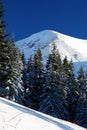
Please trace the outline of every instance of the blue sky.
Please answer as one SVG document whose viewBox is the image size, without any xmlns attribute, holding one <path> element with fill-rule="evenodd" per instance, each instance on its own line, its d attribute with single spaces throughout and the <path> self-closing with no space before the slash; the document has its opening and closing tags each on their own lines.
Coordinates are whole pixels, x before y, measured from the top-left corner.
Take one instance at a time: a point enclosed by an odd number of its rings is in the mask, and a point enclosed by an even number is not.
<svg viewBox="0 0 87 130">
<path fill-rule="evenodd" d="M 15 35 L 15 40 L 17 40 L 25 38 L 31 35 L 32 34 L 40 31 L 49 29 L 50 30 L 54 30 L 59 32 L 65 34 L 75 37 L 83 39 L 87 39 L 87 0 L 3 0 L 5 8 L 6 13 L 5 15 L 5 19 L 8 25 L 7 27 L 7 31 L 10 35 L 13 31 Z"/>
</svg>

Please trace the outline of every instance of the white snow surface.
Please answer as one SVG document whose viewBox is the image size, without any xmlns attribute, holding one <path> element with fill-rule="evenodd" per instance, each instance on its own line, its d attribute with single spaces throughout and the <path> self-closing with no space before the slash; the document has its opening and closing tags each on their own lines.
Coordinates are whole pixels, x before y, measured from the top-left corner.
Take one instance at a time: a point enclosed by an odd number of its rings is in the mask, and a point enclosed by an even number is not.
<svg viewBox="0 0 87 130">
<path fill-rule="evenodd" d="M 17 104 L 5 99 L 1 98 L 0 99 L 0 130 L 86 130 L 86 129 L 75 124 L 58 119 L 41 113 L 28 108 L 21 105 Z"/>
<path fill-rule="evenodd" d="M 42 50 L 43 58 L 44 62 L 46 62 L 46 60 L 48 56 L 48 54 L 51 52 L 52 44 L 54 41 L 57 46 L 57 50 L 58 49 L 62 59 L 66 56 L 67 56 L 69 61 L 70 60 L 72 59 L 74 63 L 75 67 L 75 72 L 77 73 L 79 69 L 79 68 L 81 64 L 84 68 L 84 70 L 87 70 L 87 40 L 84 40 L 80 39 L 65 35 L 55 31 L 49 30 L 46 30 L 42 31 L 38 33 L 34 34 L 29 37 L 22 40 L 17 41 L 15 44 L 19 47 L 22 52 L 24 52 L 26 58 L 27 60 L 29 56 L 34 55 L 37 49 L 40 48 Z"/>
</svg>

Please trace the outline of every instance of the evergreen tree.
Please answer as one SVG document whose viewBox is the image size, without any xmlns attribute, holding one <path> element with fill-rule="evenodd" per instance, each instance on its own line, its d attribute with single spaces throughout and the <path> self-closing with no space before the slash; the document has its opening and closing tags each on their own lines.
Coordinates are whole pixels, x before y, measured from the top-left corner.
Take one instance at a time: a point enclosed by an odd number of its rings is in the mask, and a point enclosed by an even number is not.
<svg viewBox="0 0 87 130">
<path fill-rule="evenodd" d="M 79 87 L 80 89 L 82 85 L 83 85 L 85 76 L 84 71 L 82 66 L 81 66 L 79 71 L 78 74 L 78 78 L 77 76 Z"/>
<path fill-rule="evenodd" d="M 9 99 L 16 102 L 21 103 L 22 103 L 22 97 L 23 93 L 22 95 L 23 90 L 22 79 L 21 80 L 22 76 L 22 70 L 23 66 L 22 61 L 21 54 L 18 48 L 15 46 L 14 41 L 14 35 L 12 35 L 12 39 L 10 41 L 10 48 L 9 49 L 10 53 L 11 67 L 11 73 L 9 77 L 9 84 L 8 88 L 9 92 L 8 99 Z"/>
<path fill-rule="evenodd" d="M 6 26 L 4 19 L 3 21 L 4 11 L 2 1 L 0 0 L 0 96 L 6 97 L 7 98 L 11 100 L 13 100 L 19 102 L 18 99 L 19 101 L 19 95 L 18 97 L 20 90 L 19 92 L 20 88 L 21 87 L 17 87 L 22 85 L 18 85 L 19 83 L 19 81 L 21 81 L 19 77 L 21 77 L 20 74 L 21 76 L 21 71 L 22 67 L 21 63 L 20 53 L 16 47 L 15 48 L 14 42 L 14 38 L 11 39 L 13 40 L 7 40 L 7 34 L 5 34 L 5 30 Z"/>
<path fill-rule="evenodd" d="M 82 66 L 81 65 L 79 72 L 78 78 L 79 90 L 79 96 L 78 103 L 76 111 L 77 110 L 76 112 L 75 121 L 75 122 L 80 125 L 87 128 L 87 76 L 84 75 L 84 71 Z"/>
<path fill-rule="evenodd" d="M 34 71 L 34 67 L 33 58 L 30 56 L 27 63 L 26 67 L 26 71 L 24 70 L 23 76 L 24 74 L 23 78 L 24 76 L 23 80 L 25 93 L 24 91 L 24 102 L 27 107 L 31 107 L 32 109 L 32 103 L 33 103 L 31 99 L 32 98 L 32 94 L 33 80 L 32 82 L 33 77 L 34 73 L 33 75 Z"/>
<path fill-rule="evenodd" d="M 76 79 L 75 78 L 74 72 L 74 68 L 72 60 L 71 60 L 68 67 L 69 71 L 69 72 L 67 80 L 67 89 L 68 87 L 67 95 L 68 109 L 69 115 L 68 116 L 68 120 L 72 122 L 73 122 L 76 112 L 76 108 L 78 100 L 78 84 Z"/>
<path fill-rule="evenodd" d="M 32 81 L 34 74 L 34 61 L 31 55 L 28 60 L 26 72 L 26 89 L 32 88 L 33 83 L 33 79 Z"/>
<path fill-rule="evenodd" d="M 9 49 L 10 45 L 10 41 L 7 40 L 7 34 L 5 34 L 5 30 L 6 26 L 5 21 L 3 19 L 4 14 L 4 10 L 3 5 L 1 0 L 0 1 L 0 96 L 7 97 L 9 93 L 8 86 L 9 86 L 9 82 L 8 82 L 11 72 L 11 62 Z"/>
<path fill-rule="evenodd" d="M 11 64 L 11 71 L 12 69 L 11 75 L 9 79 L 10 79 L 9 82 L 10 80 L 9 88 L 10 86 L 9 91 L 9 99 L 22 104 L 23 94 L 24 89 L 23 89 L 22 74 L 23 67 L 22 58 L 21 54 L 18 48 L 14 46 L 14 42 L 12 42 L 11 45 L 10 50 Z"/>
<path fill-rule="evenodd" d="M 52 51 L 50 55 L 49 56 L 46 67 L 46 71 L 45 78 L 46 76 L 46 81 L 43 87 L 43 92 L 41 96 L 40 108 L 39 109 L 40 111 L 46 113 L 55 117 L 62 118 L 63 118 L 64 114 L 63 113 L 64 108 L 63 105 L 63 90 L 60 84 L 60 80 L 61 66 L 61 59 L 57 49 L 56 50 L 56 46 L 54 42 L 52 46 Z"/>
<path fill-rule="evenodd" d="M 69 73 L 69 63 L 66 55 L 65 58 L 63 60 L 63 71 L 66 77 L 68 77 Z"/>
<path fill-rule="evenodd" d="M 16 91 L 15 100 L 17 102 L 22 104 L 22 101 L 24 97 L 23 91 L 24 93 L 23 83 L 22 78 L 23 74 L 22 76 L 23 67 L 22 56 L 19 49 L 17 48 L 15 48 L 15 56 L 14 54 L 15 58 L 15 62 L 14 71 L 14 75 L 13 75 L 15 82 L 14 83 L 15 87 L 14 85 Z"/>
<path fill-rule="evenodd" d="M 23 51 L 22 56 L 23 68 L 22 72 L 23 76 L 22 75 L 23 85 L 24 89 L 26 90 L 26 79 L 27 67 L 25 56 Z"/>
<path fill-rule="evenodd" d="M 14 80 L 13 81 L 14 71 L 14 63 L 15 59 L 14 54 L 14 49 L 15 47 L 13 38 L 13 36 L 11 41 L 10 39 L 10 47 L 9 48 L 10 52 L 11 66 L 11 73 L 9 77 L 9 81 L 8 90 L 9 90 L 8 99 L 12 99 L 13 101 L 14 97 L 15 96 L 13 96 L 15 92 L 15 88 L 13 88 Z"/>
<path fill-rule="evenodd" d="M 30 107 L 37 110 L 39 109 L 40 96 L 42 91 L 42 87 L 44 82 L 44 72 L 43 65 L 42 54 L 40 49 L 39 48 L 34 56 L 33 63 L 33 64 L 30 62 L 28 62 L 28 69 L 29 73 L 27 75 L 29 83 L 28 86 L 29 89 L 27 89 L 27 95 L 26 96 L 30 97 L 27 99 L 29 99 L 26 104 L 30 105 L 28 106 Z M 30 69 L 33 68 L 32 70 Z"/>
<path fill-rule="evenodd" d="M 38 110 L 40 106 L 39 107 L 40 100 L 40 96 L 42 91 L 42 87 L 44 83 L 44 74 L 43 65 L 42 54 L 40 49 L 39 48 L 34 56 L 34 71 L 33 75 L 34 73 L 33 77 L 32 82 L 33 80 L 32 94 L 34 95 L 32 96 L 33 106 L 32 107 L 36 109 L 37 110 Z"/>
</svg>

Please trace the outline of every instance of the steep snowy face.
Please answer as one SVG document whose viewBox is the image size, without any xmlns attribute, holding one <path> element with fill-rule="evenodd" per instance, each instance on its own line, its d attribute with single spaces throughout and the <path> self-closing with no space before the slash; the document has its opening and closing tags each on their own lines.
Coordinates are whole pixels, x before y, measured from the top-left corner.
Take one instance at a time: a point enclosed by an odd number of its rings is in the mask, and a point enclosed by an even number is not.
<svg viewBox="0 0 87 130">
<path fill-rule="evenodd" d="M 58 33 L 59 35 L 59 39 L 60 39 L 65 42 L 68 46 L 76 50 L 80 53 L 87 57 L 87 40 L 83 40 L 81 39 L 75 38 L 62 34 Z"/>
<path fill-rule="evenodd" d="M 46 61 L 47 58 L 49 53 L 51 52 L 52 44 L 54 41 L 56 45 L 58 50 L 61 55 L 62 60 L 65 56 L 67 56 L 69 61 L 70 60 L 72 59 L 74 63 L 76 71 L 78 72 L 78 70 L 81 64 L 82 66 L 83 64 L 84 69 L 87 70 L 87 40 L 84 40 L 76 38 L 71 37 L 54 31 L 50 30 L 44 30 L 46 31 L 42 31 L 38 33 L 34 34 L 27 38 L 19 41 L 17 42 L 16 43 L 16 44 L 20 49 L 23 53 L 24 52 L 26 58 L 27 60 L 29 56 L 34 55 L 37 49 L 40 48 L 42 51 L 44 61 Z"/>
</svg>

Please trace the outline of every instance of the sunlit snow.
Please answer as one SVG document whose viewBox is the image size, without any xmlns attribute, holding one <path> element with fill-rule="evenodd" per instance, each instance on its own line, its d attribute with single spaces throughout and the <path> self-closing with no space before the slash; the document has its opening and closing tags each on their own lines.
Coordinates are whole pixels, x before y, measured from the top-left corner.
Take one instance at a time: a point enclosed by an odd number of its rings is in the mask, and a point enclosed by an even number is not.
<svg viewBox="0 0 87 130">
<path fill-rule="evenodd" d="M 41 113 L 25 107 L 20 105 L 7 100 L 2 98 L 0 98 L 0 130 L 86 130 L 86 129 L 74 124 L 58 119 Z"/>
<path fill-rule="evenodd" d="M 75 68 L 75 72 L 77 73 L 79 69 L 80 66 L 82 65 L 85 71 L 86 69 L 87 71 L 87 40 L 84 40 L 76 38 L 62 34 L 51 30 L 44 30 L 46 31 L 42 31 L 38 33 L 34 34 L 29 37 L 24 39 L 17 42 L 16 43 L 16 44 L 20 49 L 23 53 L 24 52 L 26 58 L 27 60 L 29 56 L 34 55 L 37 49 L 40 48 L 42 51 L 44 63 L 45 63 L 49 53 L 51 52 L 52 43 L 55 42 L 56 46 L 57 44 L 57 49 L 58 49 L 60 54 L 61 54 L 62 59 L 66 56 L 67 56 L 69 61 L 70 60 L 72 59 L 74 63 Z"/>
</svg>

